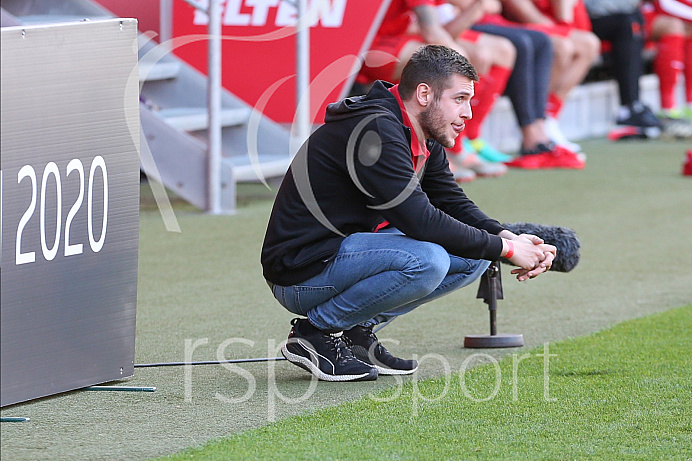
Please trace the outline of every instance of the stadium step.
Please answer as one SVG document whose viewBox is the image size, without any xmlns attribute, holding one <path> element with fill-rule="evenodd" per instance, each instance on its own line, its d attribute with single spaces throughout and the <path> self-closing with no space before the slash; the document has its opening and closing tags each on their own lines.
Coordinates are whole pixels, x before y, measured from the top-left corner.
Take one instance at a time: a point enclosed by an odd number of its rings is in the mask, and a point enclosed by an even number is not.
<svg viewBox="0 0 692 461">
<path fill-rule="evenodd" d="M 258 175 L 258 171 L 267 178 L 278 177 L 283 176 L 287 169 L 289 164 L 289 159 L 282 155 L 276 155 L 272 156 L 263 156 L 261 167 L 248 156 L 235 156 L 223 160 L 231 165 L 236 182 L 252 182 L 257 181 Z"/>
<path fill-rule="evenodd" d="M 175 78 L 178 74 L 180 69 L 180 62 L 159 62 L 151 64 L 140 62 L 139 65 L 139 82 L 145 82 L 163 80 Z"/>
</svg>

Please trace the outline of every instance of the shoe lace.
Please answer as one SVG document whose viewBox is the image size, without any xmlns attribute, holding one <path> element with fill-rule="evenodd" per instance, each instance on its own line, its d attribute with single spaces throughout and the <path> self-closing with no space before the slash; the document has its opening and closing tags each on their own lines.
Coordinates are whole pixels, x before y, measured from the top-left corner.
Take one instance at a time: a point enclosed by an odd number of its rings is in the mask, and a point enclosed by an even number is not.
<svg viewBox="0 0 692 461">
<path fill-rule="evenodd" d="M 337 361 L 346 362 L 356 360 L 352 352 L 347 343 L 343 338 L 341 333 L 338 334 L 328 334 L 326 341 L 329 346 L 330 350 L 335 353 L 335 357 Z"/>
<path fill-rule="evenodd" d="M 364 336 L 367 337 L 368 341 L 370 345 L 368 353 L 376 354 L 377 356 L 382 355 L 388 353 L 388 351 L 382 345 L 379 341 L 372 329 L 373 328 L 363 329 Z"/>
</svg>

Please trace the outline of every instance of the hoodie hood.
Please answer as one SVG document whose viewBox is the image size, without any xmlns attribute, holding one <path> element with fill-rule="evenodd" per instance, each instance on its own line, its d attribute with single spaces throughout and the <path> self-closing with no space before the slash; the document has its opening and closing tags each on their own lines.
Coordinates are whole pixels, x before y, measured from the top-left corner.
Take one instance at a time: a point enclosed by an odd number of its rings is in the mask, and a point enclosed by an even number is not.
<svg viewBox="0 0 692 461">
<path fill-rule="evenodd" d="M 399 120 L 403 120 L 399 105 L 395 97 L 388 89 L 394 86 L 390 83 L 378 80 L 373 85 L 370 91 L 365 95 L 346 98 L 336 103 L 329 104 L 326 109 L 326 113 L 324 121 L 328 123 L 375 113 L 387 113 L 394 114 Z"/>
</svg>

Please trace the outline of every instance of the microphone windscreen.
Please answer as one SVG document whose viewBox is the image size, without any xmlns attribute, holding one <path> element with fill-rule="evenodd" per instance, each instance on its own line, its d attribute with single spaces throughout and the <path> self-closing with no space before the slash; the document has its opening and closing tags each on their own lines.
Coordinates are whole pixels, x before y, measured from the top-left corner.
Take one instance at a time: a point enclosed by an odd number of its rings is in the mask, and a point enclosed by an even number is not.
<svg viewBox="0 0 692 461">
<path fill-rule="evenodd" d="M 556 257 L 552 264 L 551 271 L 568 272 L 576 267 L 580 259 L 580 242 L 574 230 L 564 227 L 522 222 L 502 224 L 504 228 L 516 234 L 530 234 L 538 236 L 548 244 L 555 246 L 557 249 Z"/>
</svg>

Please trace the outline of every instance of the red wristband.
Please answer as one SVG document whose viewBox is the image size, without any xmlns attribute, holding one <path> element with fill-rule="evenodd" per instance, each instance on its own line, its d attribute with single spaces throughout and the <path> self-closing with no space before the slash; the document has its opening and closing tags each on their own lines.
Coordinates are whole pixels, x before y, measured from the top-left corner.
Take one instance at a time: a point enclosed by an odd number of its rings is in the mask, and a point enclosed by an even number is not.
<svg viewBox="0 0 692 461">
<path fill-rule="evenodd" d="M 504 256 L 505 259 L 510 259 L 514 254 L 514 245 L 512 241 L 510 240 L 506 240 L 507 245 L 508 249 L 506 254 Z"/>
</svg>

